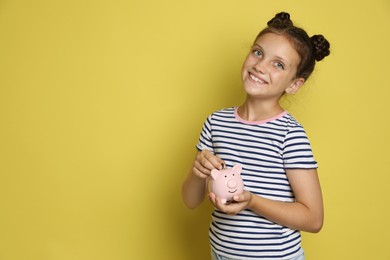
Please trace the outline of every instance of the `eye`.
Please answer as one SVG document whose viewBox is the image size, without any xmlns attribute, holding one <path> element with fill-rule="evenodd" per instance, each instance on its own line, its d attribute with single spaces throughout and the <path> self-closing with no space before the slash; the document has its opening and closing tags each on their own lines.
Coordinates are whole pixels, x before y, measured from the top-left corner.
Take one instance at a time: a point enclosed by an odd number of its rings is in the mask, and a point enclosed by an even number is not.
<svg viewBox="0 0 390 260">
<path fill-rule="evenodd" d="M 255 49 L 251 52 L 256 56 L 262 56 L 262 54 L 263 54 L 261 50 Z"/>
<path fill-rule="evenodd" d="M 284 70 L 285 68 L 284 64 L 280 62 L 275 62 L 275 66 L 276 68 Z"/>
</svg>

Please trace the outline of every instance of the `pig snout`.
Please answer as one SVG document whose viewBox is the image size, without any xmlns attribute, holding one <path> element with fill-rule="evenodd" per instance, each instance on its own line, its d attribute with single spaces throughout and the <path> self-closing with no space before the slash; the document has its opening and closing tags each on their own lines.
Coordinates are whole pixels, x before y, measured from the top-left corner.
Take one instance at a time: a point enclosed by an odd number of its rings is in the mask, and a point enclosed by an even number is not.
<svg viewBox="0 0 390 260">
<path fill-rule="evenodd" d="M 227 181 L 227 184 L 228 188 L 233 189 L 237 187 L 237 182 L 233 179 L 231 179 Z"/>
</svg>

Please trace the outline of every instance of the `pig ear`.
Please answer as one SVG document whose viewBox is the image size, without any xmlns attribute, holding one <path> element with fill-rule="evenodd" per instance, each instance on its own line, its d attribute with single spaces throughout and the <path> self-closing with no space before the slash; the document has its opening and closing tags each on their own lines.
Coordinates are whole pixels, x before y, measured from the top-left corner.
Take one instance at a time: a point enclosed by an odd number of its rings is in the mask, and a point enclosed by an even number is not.
<svg viewBox="0 0 390 260">
<path fill-rule="evenodd" d="M 211 172 L 211 177 L 215 180 L 219 174 L 220 173 L 217 169 L 213 169 Z"/>
<path fill-rule="evenodd" d="M 241 173 L 242 167 L 240 164 L 238 164 L 233 167 L 233 171 L 238 172 L 236 173 Z"/>
</svg>

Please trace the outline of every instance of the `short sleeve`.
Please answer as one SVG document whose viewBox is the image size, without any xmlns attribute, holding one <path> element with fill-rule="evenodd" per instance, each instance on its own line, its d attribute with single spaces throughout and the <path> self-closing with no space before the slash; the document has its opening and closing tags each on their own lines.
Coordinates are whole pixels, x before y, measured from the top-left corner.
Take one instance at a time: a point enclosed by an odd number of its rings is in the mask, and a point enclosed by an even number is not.
<svg viewBox="0 0 390 260">
<path fill-rule="evenodd" d="M 284 142 L 283 153 L 283 157 L 284 165 L 285 169 L 313 169 L 318 168 L 318 165 L 314 158 L 311 146 L 306 133 L 302 126 L 295 126 L 288 131 L 285 138 Z"/>
<path fill-rule="evenodd" d="M 208 150 L 214 153 L 214 151 L 212 139 L 212 129 L 211 125 L 212 116 L 210 115 L 204 123 L 200 135 L 198 143 L 197 142 L 196 148 L 200 151 L 204 150 Z"/>
</svg>

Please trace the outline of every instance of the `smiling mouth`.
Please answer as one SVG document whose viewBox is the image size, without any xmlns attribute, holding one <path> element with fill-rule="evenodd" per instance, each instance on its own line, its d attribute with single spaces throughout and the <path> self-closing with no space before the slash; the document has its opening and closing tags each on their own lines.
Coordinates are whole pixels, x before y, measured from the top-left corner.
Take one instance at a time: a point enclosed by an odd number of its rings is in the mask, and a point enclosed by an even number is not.
<svg viewBox="0 0 390 260">
<path fill-rule="evenodd" d="M 230 193 L 234 193 L 238 190 L 237 189 L 233 191 L 227 191 Z"/>
<path fill-rule="evenodd" d="M 262 84 L 267 84 L 267 82 L 257 77 L 251 73 L 249 73 L 249 77 L 254 81 L 257 83 Z"/>
</svg>

